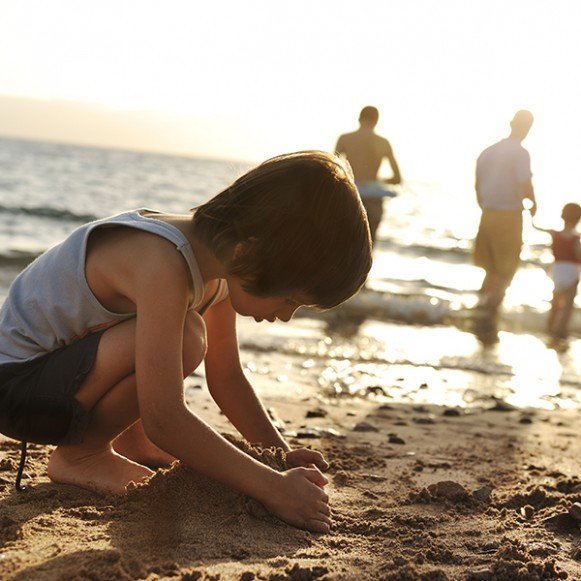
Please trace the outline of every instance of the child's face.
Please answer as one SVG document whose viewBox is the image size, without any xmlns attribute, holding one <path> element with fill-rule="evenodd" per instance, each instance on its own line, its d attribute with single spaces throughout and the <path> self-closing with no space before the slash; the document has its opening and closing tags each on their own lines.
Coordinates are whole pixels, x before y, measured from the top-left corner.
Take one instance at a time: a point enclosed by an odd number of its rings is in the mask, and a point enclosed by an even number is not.
<svg viewBox="0 0 581 581">
<path fill-rule="evenodd" d="M 229 289 L 229 295 L 231 303 L 235 311 L 240 315 L 253 317 L 258 322 L 265 320 L 272 322 L 278 319 L 283 322 L 288 322 L 299 307 L 309 304 L 308 298 L 303 296 L 299 293 L 281 297 L 258 297 L 247 292 L 243 287 L 243 280 L 238 277 L 228 277 L 227 281 Z"/>
</svg>

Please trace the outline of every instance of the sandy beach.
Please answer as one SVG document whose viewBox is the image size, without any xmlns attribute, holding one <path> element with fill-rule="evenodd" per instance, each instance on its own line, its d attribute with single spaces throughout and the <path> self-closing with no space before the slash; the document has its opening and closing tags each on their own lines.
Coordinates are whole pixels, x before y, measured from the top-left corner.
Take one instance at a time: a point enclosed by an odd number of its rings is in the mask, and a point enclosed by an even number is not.
<svg viewBox="0 0 581 581">
<path fill-rule="evenodd" d="M 0 579 L 108 579 L 263 580 L 360 579 L 436 580 L 453 579 L 492 580 L 581 579 L 580 520 L 573 503 L 581 503 L 581 448 L 578 436 L 581 414 L 576 410 L 515 409 L 498 399 L 485 406 L 462 408 L 410 403 L 388 403 L 375 397 L 326 397 L 308 373 L 295 373 L 287 363 L 283 379 L 271 360 L 272 372 L 252 374 L 252 380 L 270 412 L 293 445 L 308 445 L 323 451 L 331 464 L 328 489 L 333 511 L 333 530 L 325 535 L 312 534 L 289 526 L 270 516 L 258 503 L 178 464 L 157 473 L 148 485 L 135 488 L 122 498 L 102 497 L 68 486 L 52 484 L 44 474 L 50 447 L 31 444 L 25 479 L 29 489 L 23 493 L 14 492 L 13 481 L 19 455 L 17 443 L 4 439 L 0 443 Z M 224 433 L 235 433 L 208 395 L 203 375 L 186 379 L 186 393 L 189 406 Z M 284 455 L 245 446 L 246 450 L 278 469 L 284 468 Z M 260 354 L 243 350 L 242 357 L 248 367 Z M 277 363 L 284 369 L 284 356 Z"/>
<path fill-rule="evenodd" d="M 117 496 L 50 481 L 46 471 L 54 446 L 30 442 L 20 491 L 15 488 L 23 444 L 0 433 L 0 581 L 581 581 L 581 211 L 578 167 L 581 150 L 580 36 L 581 0 L 483 0 L 315 2 L 118 2 L 0 2 L 0 379 L 0 430 L 39 441 L 85 443 L 51 462 L 52 477 L 102 490 L 128 489 Z M 293 449 L 319 450 L 327 461 L 330 531 L 318 534 L 287 525 L 253 498 L 202 473 L 202 469 L 259 496 L 282 516 L 315 527 L 327 516 L 326 498 L 296 473 L 278 478 L 233 453 L 185 413 L 182 403 L 244 453 L 280 472 L 289 469 L 284 451 L 243 440 L 226 415 L 248 436 L 282 444 L 242 378 L 237 359 L 276 427 Z M 154 441 L 200 470 L 177 460 L 152 472 L 102 453 L 102 445 L 139 416 Z M 76 412 L 70 425 L 59 402 L 72 391 L 94 420 Z M 164 461 L 169 454 L 150 449 L 128 443 L 126 455 Z M 291 453 L 290 464 L 318 455 Z M 96 351 L 98 329 L 105 338 Z"/>
</svg>

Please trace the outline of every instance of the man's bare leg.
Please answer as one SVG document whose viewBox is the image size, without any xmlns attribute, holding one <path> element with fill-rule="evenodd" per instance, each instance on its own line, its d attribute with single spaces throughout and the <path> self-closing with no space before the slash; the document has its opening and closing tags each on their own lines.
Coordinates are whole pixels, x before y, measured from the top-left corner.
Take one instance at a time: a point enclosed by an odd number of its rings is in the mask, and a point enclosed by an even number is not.
<svg viewBox="0 0 581 581">
<path fill-rule="evenodd" d="M 506 292 L 512 281 L 513 275 L 503 276 L 496 273 L 490 276 L 487 292 L 488 300 L 487 306 L 491 313 L 491 315 L 496 315 L 504 299 Z"/>
<path fill-rule="evenodd" d="M 483 309 L 487 309 L 489 305 L 491 295 L 496 287 L 497 277 L 494 272 L 486 271 L 481 287 L 478 292 L 479 300 L 478 307 Z"/>
</svg>

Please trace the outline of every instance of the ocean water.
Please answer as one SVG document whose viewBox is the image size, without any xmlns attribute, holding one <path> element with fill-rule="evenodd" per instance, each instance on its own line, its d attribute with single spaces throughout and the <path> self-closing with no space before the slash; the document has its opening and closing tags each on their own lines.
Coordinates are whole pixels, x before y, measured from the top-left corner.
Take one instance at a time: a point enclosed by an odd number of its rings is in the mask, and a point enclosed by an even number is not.
<svg viewBox="0 0 581 581">
<path fill-rule="evenodd" d="M 483 272 L 471 265 L 471 244 L 476 231 L 478 215 L 473 193 L 412 181 L 402 186 L 397 197 L 385 202 L 385 219 L 381 226 L 369 288 L 353 301 L 352 308 L 362 322 L 347 339 L 341 329 L 336 333 L 325 322 L 304 312 L 285 332 L 276 324 L 256 343 L 253 327 L 245 322 L 241 327 L 243 344 L 254 350 L 282 349 L 299 356 L 314 358 L 323 389 L 334 393 L 360 393 L 388 379 L 401 364 L 417 370 L 472 374 L 470 381 L 460 381 L 463 403 L 469 405 L 475 377 L 487 376 L 503 397 L 512 393 L 518 404 L 528 401 L 523 392 L 534 393 L 533 404 L 569 405 L 578 401 L 581 382 L 581 325 L 578 307 L 572 324 L 573 335 L 565 353 L 558 353 L 548 347 L 543 333 L 552 287 L 546 271 L 551 259 L 546 240 L 526 223 L 522 266 L 507 294 L 498 346 L 484 348 L 467 329 Z M 247 163 L 184 157 L 0 138 L 0 302 L 14 276 L 40 253 L 61 240 L 83 222 L 142 206 L 170 212 L 184 212 L 215 194 L 250 167 Z M 455 391 L 442 388 L 439 395 L 423 389 L 423 395 L 444 400 Z M 340 363 L 325 364 L 330 361 L 350 361 L 343 369 Z M 528 387 L 522 385 L 523 377 L 528 378 Z"/>
</svg>

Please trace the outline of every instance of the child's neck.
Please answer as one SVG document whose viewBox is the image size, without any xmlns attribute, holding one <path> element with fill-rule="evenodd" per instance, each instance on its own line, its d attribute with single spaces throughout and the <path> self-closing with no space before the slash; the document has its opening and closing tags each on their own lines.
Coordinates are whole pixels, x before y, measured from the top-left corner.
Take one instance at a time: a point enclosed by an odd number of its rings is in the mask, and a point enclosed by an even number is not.
<svg viewBox="0 0 581 581">
<path fill-rule="evenodd" d="M 194 236 L 190 237 L 190 243 L 203 279 L 205 284 L 212 280 L 224 278 L 226 277 L 227 272 L 223 264 L 207 246 L 200 241 Z"/>
<path fill-rule="evenodd" d="M 562 233 L 568 235 L 572 235 L 576 234 L 576 225 L 569 224 L 565 223 L 563 228 Z"/>
</svg>

